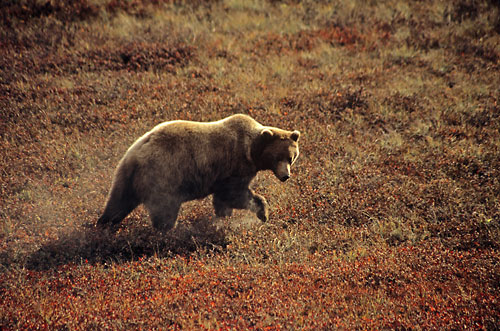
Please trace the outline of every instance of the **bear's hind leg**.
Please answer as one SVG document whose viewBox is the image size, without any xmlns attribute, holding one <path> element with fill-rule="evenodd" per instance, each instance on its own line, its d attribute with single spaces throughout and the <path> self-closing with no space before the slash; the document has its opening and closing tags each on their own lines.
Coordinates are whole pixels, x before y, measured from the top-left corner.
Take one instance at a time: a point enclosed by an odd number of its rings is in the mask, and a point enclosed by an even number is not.
<svg viewBox="0 0 500 331">
<path fill-rule="evenodd" d="M 104 228 L 108 226 L 114 226 L 121 222 L 123 219 L 139 205 L 139 201 L 135 197 L 133 194 L 124 194 L 120 195 L 113 191 L 109 198 L 102 216 L 98 219 L 97 224 L 98 227 Z"/>
<path fill-rule="evenodd" d="M 172 201 L 167 198 L 165 199 L 156 199 L 152 201 L 145 202 L 145 205 L 149 212 L 152 223 L 154 228 L 162 232 L 166 232 L 174 227 L 176 223 L 177 218 L 181 203 L 176 201 Z"/>
</svg>

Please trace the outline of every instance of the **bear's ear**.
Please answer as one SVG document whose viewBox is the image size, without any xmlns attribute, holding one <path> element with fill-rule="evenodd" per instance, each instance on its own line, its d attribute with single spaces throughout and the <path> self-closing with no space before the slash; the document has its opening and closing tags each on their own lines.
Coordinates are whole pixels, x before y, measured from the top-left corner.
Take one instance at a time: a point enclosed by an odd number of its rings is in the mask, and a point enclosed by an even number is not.
<svg viewBox="0 0 500 331">
<path fill-rule="evenodd" d="M 293 141 L 297 142 L 300 136 L 300 132 L 298 130 L 294 130 L 296 131 L 293 131 L 290 137 Z"/>
<path fill-rule="evenodd" d="M 260 135 L 265 138 L 270 138 L 274 135 L 272 131 L 270 129 L 266 128 L 265 128 L 261 130 Z"/>
</svg>

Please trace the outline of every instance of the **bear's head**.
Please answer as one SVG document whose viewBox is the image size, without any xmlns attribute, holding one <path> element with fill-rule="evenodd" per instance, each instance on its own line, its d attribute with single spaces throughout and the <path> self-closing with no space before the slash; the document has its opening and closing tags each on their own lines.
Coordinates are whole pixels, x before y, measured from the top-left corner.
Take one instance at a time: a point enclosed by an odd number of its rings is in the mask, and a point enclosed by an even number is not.
<svg viewBox="0 0 500 331">
<path fill-rule="evenodd" d="M 297 160 L 299 153 L 298 141 L 300 136 L 300 131 L 288 131 L 270 127 L 265 127 L 260 133 L 254 148 L 253 158 L 258 170 L 271 170 L 279 180 L 283 181 L 283 182 L 290 178 L 290 166 Z"/>
</svg>

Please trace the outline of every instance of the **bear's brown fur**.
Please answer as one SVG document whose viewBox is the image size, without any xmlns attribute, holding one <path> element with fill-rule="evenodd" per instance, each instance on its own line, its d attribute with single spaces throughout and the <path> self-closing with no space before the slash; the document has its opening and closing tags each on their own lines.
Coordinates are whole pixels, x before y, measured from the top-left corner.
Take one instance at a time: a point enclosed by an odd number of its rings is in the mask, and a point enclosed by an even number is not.
<svg viewBox="0 0 500 331">
<path fill-rule="evenodd" d="M 262 222 L 268 220 L 268 209 L 266 200 L 248 188 L 250 183 L 259 170 L 271 170 L 282 182 L 290 177 L 290 167 L 299 155 L 298 141 L 300 136 L 300 131 L 288 131 L 273 127 L 263 126 L 247 115 L 237 114 L 215 122 L 170 121 L 160 124 L 141 137 L 131 146 L 118 164 L 103 215 L 98 219 L 98 226 L 117 224 L 142 202 L 149 212 L 154 227 L 161 230 L 168 230 L 174 226 L 180 206 L 184 202 L 205 197 L 213 193 L 213 205 L 217 216 L 229 216 L 234 208 L 252 210 Z"/>
</svg>

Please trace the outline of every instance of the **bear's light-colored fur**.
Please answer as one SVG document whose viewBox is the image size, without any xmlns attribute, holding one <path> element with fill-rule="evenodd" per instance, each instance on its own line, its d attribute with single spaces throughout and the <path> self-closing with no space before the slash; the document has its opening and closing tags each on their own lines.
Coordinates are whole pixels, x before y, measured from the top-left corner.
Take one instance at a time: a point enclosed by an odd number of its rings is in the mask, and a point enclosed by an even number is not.
<svg viewBox="0 0 500 331">
<path fill-rule="evenodd" d="M 250 183 L 259 170 L 271 170 L 282 182 L 290 177 L 290 167 L 297 158 L 299 153 L 298 145 L 299 131 L 288 131 L 262 125 L 247 115 L 237 114 L 215 122 L 170 121 L 160 124 L 138 139 L 128 150 L 117 167 L 108 199 L 103 215 L 98 219 L 98 225 L 117 224 L 142 202 L 150 213 L 154 227 L 161 230 L 168 230 L 174 226 L 180 206 L 184 202 L 205 197 L 214 193 L 213 204 L 217 216 L 229 216 L 234 208 L 251 210 L 263 221 L 268 220 L 268 209 L 266 200 L 248 188 Z"/>
</svg>

